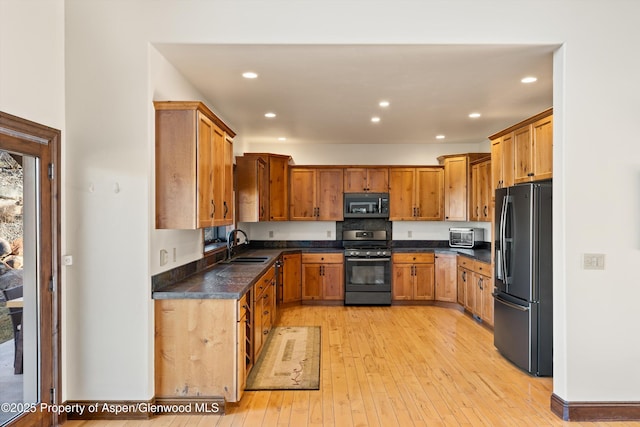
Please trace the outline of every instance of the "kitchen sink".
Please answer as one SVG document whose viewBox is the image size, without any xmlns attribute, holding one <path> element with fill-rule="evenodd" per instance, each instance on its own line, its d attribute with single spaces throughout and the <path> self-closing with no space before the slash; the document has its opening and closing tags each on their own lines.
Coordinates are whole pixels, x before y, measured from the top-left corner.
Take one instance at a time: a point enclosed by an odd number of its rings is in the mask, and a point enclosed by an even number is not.
<svg viewBox="0 0 640 427">
<path fill-rule="evenodd" d="M 262 263 L 266 262 L 269 258 L 270 257 L 262 256 L 248 256 L 246 257 L 239 257 L 233 258 L 227 262 L 231 263 Z"/>
</svg>

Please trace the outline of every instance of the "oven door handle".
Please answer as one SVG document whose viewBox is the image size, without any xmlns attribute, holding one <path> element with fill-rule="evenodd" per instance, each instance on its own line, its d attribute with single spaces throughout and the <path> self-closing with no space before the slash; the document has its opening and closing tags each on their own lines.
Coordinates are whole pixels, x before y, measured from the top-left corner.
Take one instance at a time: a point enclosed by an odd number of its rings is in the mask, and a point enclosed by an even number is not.
<svg viewBox="0 0 640 427">
<path fill-rule="evenodd" d="M 380 262 L 391 261 L 391 258 L 385 257 L 387 258 L 346 258 L 347 263 L 348 262 Z"/>
</svg>

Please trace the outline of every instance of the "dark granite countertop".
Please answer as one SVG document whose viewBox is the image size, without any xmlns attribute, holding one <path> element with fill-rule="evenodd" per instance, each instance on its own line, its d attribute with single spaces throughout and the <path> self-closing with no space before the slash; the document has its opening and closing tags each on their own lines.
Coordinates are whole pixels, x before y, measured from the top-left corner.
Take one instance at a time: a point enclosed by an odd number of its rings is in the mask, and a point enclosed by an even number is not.
<svg viewBox="0 0 640 427">
<path fill-rule="evenodd" d="M 216 259 L 202 262 L 196 266 L 189 266 L 178 272 L 167 272 L 159 274 L 152 279 L 152 299 L 240 299 L 274 263 L 281 254 L 300 251 L 309 252 L 343 252 L 342 245 L 330 240 L 330 243 L 316 245 L 311 242 L 307 244 L 299 242 L 259 244 L 253 245 L 248 249 L 241 252 L 238 256 L 263 256 L 268 258 L 264 263 L 229 263 Z M 392 250 L 398 253 L 422 252 L 449 253 L 461 254 L 486 263 L 491 263 L 491 250 L 487 247 L 472 249 L 451 248 L 439 241 L 393 241 Z"/>
</svg>

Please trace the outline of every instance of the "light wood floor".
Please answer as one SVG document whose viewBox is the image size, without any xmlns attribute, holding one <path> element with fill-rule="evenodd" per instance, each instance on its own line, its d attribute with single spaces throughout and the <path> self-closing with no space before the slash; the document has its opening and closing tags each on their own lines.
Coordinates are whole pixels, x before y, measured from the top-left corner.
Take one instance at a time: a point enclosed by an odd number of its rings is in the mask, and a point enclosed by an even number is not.
<svg viewBox="0 0 640 427">
<path fill-rule="evenodd" d="M 492 333 L 461 312 L 451 308 L 432 306 L 369 307 L 335 307 L 301 306 L 281 309 L 279 325 L 320 325 L 322 333 L 321 388 L 317 391 L 275 391 L 247 392 L 239 405 L 227 405 L 226 416 L 159 416 L 147 421 L 68 421 L 64 427 L 167 426 L 293 426 L 382 426 L 568 426 L 611 426 L 615 427 L 640 426 L 640 423 L 566 423 L 549 411 L 553 379 L 531 377 L 514 367 L 498 354 L 493 345 Z"/>
</svg>

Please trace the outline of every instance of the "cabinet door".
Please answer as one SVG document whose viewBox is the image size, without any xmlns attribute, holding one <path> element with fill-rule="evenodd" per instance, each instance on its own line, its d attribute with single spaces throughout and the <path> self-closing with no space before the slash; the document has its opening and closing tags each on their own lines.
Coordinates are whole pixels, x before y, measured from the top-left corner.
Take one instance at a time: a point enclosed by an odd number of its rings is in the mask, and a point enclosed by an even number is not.
<svg viewBox="0 0 640 427">
<path fill-rule="evenodd" d="M 502 177 L 503 181 L 502 183 L 502 187 L 509 187 L 514 185 L 515 164 L 514 155 L 514 145 L 513 132 L 502 136 Z"/>
<path fill-rule="evenodd" d="M 552 179 L 553 155 L 552 154 L 553 144 L 553 117 L 549 116 L 537 121 L 532 125 L 533 139 L 533 146 L 532 150 L 533 160 L 533 173 L 536 180 Z"/>
<path fill-rule="evenodd" d="M 437 254 L 435 257 L 435 301 L 456 302 L 457 289 L 456 285 L 457 277 L 457 254 Z"/>
<path fill-rule="evenodd" d="M 309 168 L 292 168 L 290 176 L 291 178 L 290 204 L 290 220 L 311 220 L 315 219 L 316 195 L 316 170 Z"/>
<path fill-rule="evenodd" d="M 224 209 L 223 216 L 223 220 L 225 221 L 225 225 L 233 224 L 234 214 L 233 191 L 233 140 L 225 135 L 224 152 L 224 186 L 223 209 Z"/>
<path fill-rule="evenodd" d="M 402 264 L 394 263 L 392 269 L 392 300 L 409 300 L 413 299 L 413 264 Z"/>
<path fill-rule="evenodd" d="M 494 322 L 493 320 L 494 316 L 494 302 L 492 294 L 493 290 L 492 279 L 487 276 L 479 276 L 481 279 L 482 290 L 481 291 L 482 296 L 481 299 L 481 317 L 484 322 L 492 326 L 493 326 Z"/>
<path fill-rule="evenodd" d="M 283 293 L 282 302 L 284 303 L 300 301 L 302 296 L 301 279 L 301 254 L 285 254 L 283 257 L 284 262 L 283 269 L 284 269 L 283 276 Z"/>
<path fill-rule="evenodd" d="M 258 212 L 257 211 L 259 221 L 268 221 L 268 212 L 269 208 L 268 204 L 269 198 L 269 189 L 268 182 L 269 180 L 267 164 L 263 161 L 261 159 L 258 163 Z"/>
<path fill-rule="evenodd" d="M 444 178 L 445 192 L 444 196 L 445 202 L 445 220 L 452 221 L 462 221 L 467 220 L 467 190 L 468 160 L 466 156 L 452 157 L 445 159 Z"/>
<path fill-rule="evenodd" d="M 532 137 L 531 124 L 515 131 L 513 135 L 514 157 L 514 162 L 515 166 L 514 173 L 514 183 L 520 183 L 530 181 L 533 175 L 532 158 Z"/>
<path fill-rule="evenodd" d="M 465 309 L 474 314 L 476 303 L 476 291 L 477 287 L 476 278 L 476 274 L 469 270 L 464 269 L 466 273 L 465 290 L 465 301 L 464 305 Z"/>
<path fill-rule="evenodd" d="M 232 224 L 233 218 L 225 218 L 225 214 L 228 214 L 228 206 L 225 210 L 225 185 L 224 181 L 225 177 L 225 148 L 226 140 L 224 132 L 217 126 L 214 125 L 213 130 L 213 178 L 212 185 L 214 202 L 213 207 L 214 212 L 213 225 L 218 226 Z"/>
<path fill-rule="evenodd" d="M 434 300 L 435 295 L 434 288 L 435 269 L 433 264 L 414 264 L 414 299 L 419 300 Z"/>
<path fill-rule="evenodd" d="M 344 210 L 343 205 L 343 169 L 318 169 L 316 173 L 317 187 L 316 205 L 317 211 L 317 219 L 325 221 L 341 221 L 344 219 L 343 214 Z"/>
<path fill-rule="evenodd" d="M 366 191 L 380 193 L 387 193 L 389 190 L 389 172 L 388 168 L 367 168 L 367 182 Z"/>
<path fill-rule="evenodd" d="M 441 168 L 418 168 L 415 172 L 415 191 L 416 219 L 421 220 L 442 220 L 444 215 L 443 202 L 444 176 L 444 170 Z"/>
<path fill-rule="evenodd" d="M 269 219 L 272 221 L 284 221 L 288 220 L 288 197 L 289 191 L 288 182 L 289 158 L 284 156 L 269 156 Z"/>
<path fill-rule="evenodd" d="M 390 168 L 389 177 L 390 220 L 413 220 L 415 211 L 414 199 L 415 172 L 415 168 Z"/>
<path fill-rule="evenodd" d="M 479 164 L 475 164 L 470 167 L 471 170 L 470 175 L 470 195 L 469 218 L 470 221 L 479 221 L 481 207 L 480 194 L 479 187 L 480 189 L 480 175 Z"/>
<path fill-rule="evenodd" d="M 367 185 L 367 169 L 363 168 L 348 168 L 344 170 L 344 193 L 357 193 L 366 191 Z"/>
<path fill-rule="evenodd" d="M 503 151 L 502 136 L 491 141 L 491 149 L 492 171 L 491 182 L 492 194 L 495 189 L 502 188 L 503 182 Z"/>
<path fill-rule="evenodd" d="M 465 306 L 465 293 L 468 276 L 467 270 L 461 267 L 457 267 L 457 301 L 459 305 Z"/>
<path fill-rule="evenodd" d="M 318 300 L 322 298 L 322 281 L 321 270 L 322 264 L 317 264 L 302 264 L 302 300 Z"/>
<path fill-rule="evenodd" d="M 213 187 L 214 139 L 214 125 L 212 121 L 198 110 L 197 114 L 198 126 L 197 149 L 197 195 L 198 227 L 203 228 L 212 226 L 214 222 L 214 213 L 215 207 L 214 202 Z"/>
<path fill-rule="evenodd" d="M 478 165 L 478 183 L 477 181 L 478 189 L 477 193 L 478 215 L 477 220 L 488 222 L 492 221 L 491 200 L 491 175 L 492 161 L 484 161 Z"/>
<path fill-rule="evenodd" d="M 322 270 L 322 295 L 324 300 L 344 300 L 344 271 L 343 264 L 324 264 Z"/>
</svg>

